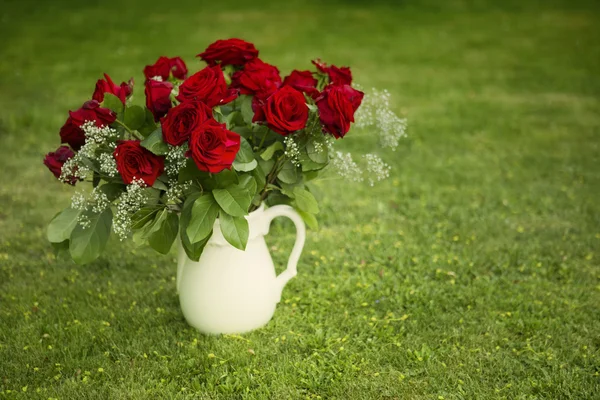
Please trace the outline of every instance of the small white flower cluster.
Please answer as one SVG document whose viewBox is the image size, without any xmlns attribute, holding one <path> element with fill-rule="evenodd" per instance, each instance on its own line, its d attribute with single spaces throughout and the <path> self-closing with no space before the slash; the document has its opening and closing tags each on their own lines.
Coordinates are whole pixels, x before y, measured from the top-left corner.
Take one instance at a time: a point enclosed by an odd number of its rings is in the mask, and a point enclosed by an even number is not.
<svg viewBox="0 0 600 400">
<path fill-rule="evenodd" d="M 127 187 L 127 191 L 122 193 L 118 199 L 117 210 L 113 220 L 113 230 L 119 237 L 121 241 L 127 238 L 127 237 L 131 231 L 132 220 L 131 218 L 133 214 L 141 209 L 145 203 L 147 199 L 143 189 L 146 187 L 145 183 L 140 179 L 138 180 L 133 180 Z"/>
<path fill-rule="evenodd" d="M 395 151 L 401 139 L 406 136 L 406 130 L 407 124 L 406 120 L 397 116 L 390 108 L 390 93 L 386 90 L 380 91 L 374 88 L 368 93 L 366 93 L 360 106 L 354 115 L 356 128 L 364 128 L 374 126 L 378 132 L 380 143 L 383 147 L 388 147 Z"/>
<path fill-rule="evenodd" d="M 300 154 L 299 146 L 295 141 L 292 136 L 286 136 L 284 139 L 285 151 L 284 153 L 286 157 L 290 159 L 293 164 L 298 167 L 301 165 L 299 160 Z"/>
<path fill-rule="evenodd" d="M 88 228 L 91 222 L 87 213 L 89 211 L 95 214 L 98 214 L 109 208 L 111 203 L 105 193 L 101 191 L 98 187 L 95 187 L 87 198 L 83 192 L 76 192 L 71 199 L 71 208 L 83 211 L 79 214 L 78 223 L 84 228 Z"/>
<path fill-rule="evenodd" d="M 384 162 L 381 158 L 374 154 L 366 154 L 361 157 L 366 160 L 367 166 L 367 178 L 369 182 L 370 186 L 374 186 L 374 183 L 385 179 L 389 177 L 390 171 L 390 166 Z"/>
<path fill-rule="evenodd" d="M 168 145 L 169 149 L 165 161 L 165 171 L 169 177 L 175 177 L 179 175 L 180 170 L 184 167 L 186 163 L 186 159 L 185 154 L 188 150 L 188 146 L 189 145 L 185 144 L 181 146 L 174 146 Z"/>
<path fill-rule="evenodd" d="M 116 130 L 111 128 L 108 126 L 102 126 L 98 127 L 94 121 L 86 121 L 81 127 L 85 134 L 86 140 L 86 145 L 93 143 L 100 145 L 118 137 L 118 134 Z"/>
<path fill-rule="evenodd" d="M 149 79 L 156 81 L 161 82 L 163 81 L 162 76 L 155 76 Z"/>
<path fill-rule="evenodd" d="M 166 192 L 167 201 L 169 202 L 176 203 L 183 195 L 186 190 L 190 188 L 192 182 L 188 181 L 183 183 L 179 183 L 176 179 L 170 179 L 168 183 L 168 189 Z"/>
<path fill-rule="evenodd" d="M 93 160 L 97 158 L 95 153 L 100 145 L 107 145 L 110 151 L 115 149 L 114 139 L 118 137 L 117 131 L 107 126 L 97 127 L 94 121 L 86 121 L 81 126 L 86 138 L 85 143 L 73 157 L 66 161 L 61 169 L 61 174 L 59 178 L 62 182 L 70 182 L 74 180 L 85 180 L 92 171 L 85 165 L 84 159 L 89 159 Z M 99 160 L 101 164 L 101 171 L 112 177 L 117 175 L 116 168 L 112 154 L 102 154 Z"/>
<path fill-rule="evenodd" d="M 333 169 L 337 174 L 343 178 L 356 182 L 363 182 L 362 171 L 358 164 L 352 159 L 352 155 L 349 153 L 344 153 L 337 151 L 332 154 L 331 160 L 331 164 Z"/>
<path fill-rule="evenodd" d="M 100 171 L 104 174 L 109 177 L 116 177 L 119 173 L 117 167 L 116 161 L 112 153 L 101 153 L 98 158 L 100 165 Z"/>
</svg>

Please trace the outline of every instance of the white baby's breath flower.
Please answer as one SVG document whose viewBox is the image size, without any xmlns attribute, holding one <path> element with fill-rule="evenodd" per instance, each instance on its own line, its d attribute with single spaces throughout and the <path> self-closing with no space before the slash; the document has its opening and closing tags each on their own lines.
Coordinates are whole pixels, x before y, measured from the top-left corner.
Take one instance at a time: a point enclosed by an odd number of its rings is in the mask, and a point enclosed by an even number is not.
<svg viewBox="0 0 600 400">
<path fill-rule="evenodd" d="M 299 167 L 300 165 L 299 156 L 300 158 L 300 151 L 298 145 L 292 136 L 286 136 L 284 139 L 285 151 L 285 155 L 295 166 Z"/>
<path fill-rule="evenodd" d="M 186 162 L 185 154 L 188 149 L 188 144 L 184 144 L 180 146 L 174 146 L 168 145 L 169 150 L 166 156 L 165 163 L 165 171 L 169 177 L 177 177 L 181 169 L 185 166 Z"/>
<path fill-rule="evenodd" d="M 380 157 L 374 154 L 367 154 L 362 156 L 365 161 L 366 159 L 367 167 L 366 165 L 367 178 L 370 186 L 374 186 L 374 183 L 385 179 L 389 177 L 390 171 L 390 166 L 383 161 Z"/>
<path fill-rule="evenodd" d="M 127 238 L 127 237 L 131 231 L 132 219 L 133 214 L 138 211 L 143 207 L 147 200 L 146 193 L 142 190 L 147 186 L 141 179 L 137 180 L 135 179 L 127 186 L 127 190 L 121 194 L 118 200 L 117 209 L 113 219 L 113 230 L 119 237 L 121 241 Z"/>
<path fill-rule="evenodd" d="M 354 116 L 355 120 L 355 127 L 362 128 L 374 127 L 377 131 L 380 143 L 382 147 L 388 147 L 395 151 L 401 139 L 406 136 L 406 130 L 407 124 L 406 120 L 397 116 L 392 110 L 390 104 L 391 94 L 386 90 L 381 91 L 374 88 L 366 92 L 361 104 Z"/>
<path fill-rule="evenodd" d="M 334 171 L 341 177 L 355 182 L 359 182 L 363 181 L 362 172 L 361 168 L 358 165 L 352 158 L 352 155 L 349 153 L 343 153 L 338 151 L 334 151 L 332 155 L 331 160 L 331 164 Z"/>
</svg>

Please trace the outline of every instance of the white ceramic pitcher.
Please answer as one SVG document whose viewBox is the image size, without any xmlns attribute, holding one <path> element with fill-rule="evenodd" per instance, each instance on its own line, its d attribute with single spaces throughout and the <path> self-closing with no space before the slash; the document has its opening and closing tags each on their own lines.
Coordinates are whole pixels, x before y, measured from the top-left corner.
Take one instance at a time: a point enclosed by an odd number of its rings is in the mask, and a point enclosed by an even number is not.
<svg viewBox="0 0 600 400">
<path fill-rule="evenodd" d="M 202 332 L 211 334 L 247 332 L 265 325 L 273 316 L 276 305 L 280 300 L 282 291 L 287 282 L 296 275 L 298 262 L 305 240 L 305 227 L 301 217 L 291 206 L 279 205 L 266 209 L 262 206 L 246 217 L 249 223 L 249 238 L 245 251 L 234 248 L 225 239 L 221 233 L 218 218 L 215 223 L 212 236 L 205 247 L 198 262 L 190 261 L 180 243 L 178 259 L 177 284 L 181 308 L 188 323 Z M 296 226 L 296 239 L 285 271 L 276 277 L 274 265 L 264 238 L 269 231 L 271 221 L 278 216 L 284 216 L 290 218 Z"/>
</svg>

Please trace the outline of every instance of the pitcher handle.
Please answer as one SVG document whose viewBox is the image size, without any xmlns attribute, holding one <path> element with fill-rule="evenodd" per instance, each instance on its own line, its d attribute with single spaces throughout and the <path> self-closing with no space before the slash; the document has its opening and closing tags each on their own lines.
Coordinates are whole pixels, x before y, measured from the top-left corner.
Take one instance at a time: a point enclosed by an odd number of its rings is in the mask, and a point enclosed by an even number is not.
<svg viewBox="0 0 600 400">
<path fill-rule="evenodd" d="M 275 286 L 275 292 L 276 302 L 280 301 L 283 289 L 289 280 L 296 276 L 297 272 L 297 264 L 305 242 L 306 234 L 306 230 L 305 225 L 300 215 L 291 207 L 287 205 L 276 205 L 265 210 L 266 220 L 266 225 L 267 234 L 270 227 L 271 222 L 275 217 L 284 216 L 292 220 L 296 228 L 296 239 L 291 253 L 289 257 L 286 270 L 281 273 L 276 279 Z"/>
</svg>

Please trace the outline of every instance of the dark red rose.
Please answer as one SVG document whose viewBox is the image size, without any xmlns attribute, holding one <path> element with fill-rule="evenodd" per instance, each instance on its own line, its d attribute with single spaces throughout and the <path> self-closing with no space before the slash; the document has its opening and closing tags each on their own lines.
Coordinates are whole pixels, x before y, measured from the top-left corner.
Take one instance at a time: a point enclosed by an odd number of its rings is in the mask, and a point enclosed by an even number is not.
<svg viewBox="0 0 600 400">
<path fill-rule="evenodd" d="M 230 65 L 242 65 L 254 59 L 258 56 L 258 51 L 253 44 L 240 39 L 232 38 L 233 39 L 222 40 L 218 40 L 207 47 L 205 51 L 197 55 L 199 57 L 208 63 L 208 65 L 213 66 L 220 62 L 221 66 Z"/>
<path fill-rule="evenodd" d="M 232 79 L 232 87 L 239 88 L 241 94 L 253 95 L 262 100 L 266 99 L 280 87 L 281 83 L 281 78 L 278 70 L 275 66 L 265 63 L 257 58 L 245 64 L 244 69 L 233 74 Z"/>
<path fill-rule="evenodd" d="M 187 155 L 191 157 L 200 170 L 212 173 L 217 173 L 225 169 L 230 169 L 233 162 L 240 147 L 240 136 L 236 133 L 230 131 L 225 128 L 225 124 L 221 124 L 214 120 L 208 120 L 197 129 L 192 132 L 189 143 L 190 149 Z"/>
<path fill-rule="evenodd" d="M 151 79 L 146 81 L 145 87 L 146 103 L 147 108 L 151 111 L 154 116 L 155 121 L 159 122 L 159 119 L 165 115 L 172 106 L 171 98 L 170 97 L 173 86 L 170 82 L 164 81 L 164 82 Z"/>
<path fill-rule="evenodd" d="M 174 146 L 178 146 L 189 140 L 193 131 L 199 128 L 203 123 L 212 118 L 212 109 L 200 102 L 187 102 L 180 104 L 169 110 L 166 116 L 161 119 L 163 138 L 165 142 Z"/>
<path fill-rule="evenodd" d="M 69 112 L 70 116 L 60 131 L 61 143 L 67 143 L 76 151 L 80 149 L 85 143 L 85 135 L 83 131 L 80 127 L 87 121 L 94 121 L 98 127 L 111 125 L 116 119 L 116 115 L 109 109 L 100 107 L 98 101 L 93 100 L 85 102 L 79 110 Z"/>
<path fill-rule="evenodd" d="M 320 92 L 316 89 L 317 83 L 317 79 L 315 79 L 310 71 L 302 71 L 294 70 L 291 74 L 284 79 L 283 84 L 285 86 L 290 86 L 297 90 L 303 92 L 312 97 L 316 97 Z"/>
<path fill-rule="evenodd" d="M 60 146 L 55 152 L 51 152 L 46 155 L 44 159 L 44 163 L 57 179 L 60 177 L 63 165 L 66 161 L 74 156 L 74 152 L 67 146 Z M 77 178 L 71 178 L 69 182 L 65 182 L 73 185 L 77 182 Z"/>
<path fill-rule="evenodd" d="M 308 109 L 304 95 L 300 92 L 290 86 L 284 86 L 270 96 L 265 105 L 262 109 L 262 113 L 255 113 L 255 119 L 258 120 L 264 118 L 269 128 L 282 135 L 287 135 L 305 127 L 308 119 Z"/>
<path fill-rule="evenodd" d="M 223 73 L 218 65 L 213 67 L 206 67 L 193 75 L 184 81 L 179 88 L 179 94 L 177 98 L 180 102 L 195 101 L 200 101 L 212 108 L 218 105 L 229 103 L 237 97 L 237 91 L 233 89 L 228 89 Z"/>
<path fill-rule="evenodd" d="M 153 65 L 147 65 L 144 69 L 144 74 L 147 80 L 160 76 L 163 81 L 167 81 L 172 73 L 173 77 L 182 80 L 186 78 L 188 72 L 185 62 L 179 57 L 168 58 L 170 57 L 161 56 Z"/>
<path fill-rule="evenodd" d="M 164 171 L 164 158 L 156 155 L 152 153 L 148 150 L 141 146 L 140 142 L 136 140 L 129 140 L 125 141 L 121 141 L 117 146 L 113 154 L 117 165 L 117 169 L 121 176 L 125 184 L 129 184 L 134 180 L 143 180 L 146 185 L 152 186 L 156 180 Z"/>
<path fill-rule="evenodd" d="M 323 91 L 316 101 L 320 116 L 325 131 L 331 133 L 334 137 L 339 138 L 343 137 L 349 131 L 351 122 L 354 122 L 354 114 L 360 105 L 365 93 L 354 89 L 348 85 L 329 85 Z"/>
<path fill-rule="evenodd" d="M 104 101 L 104 93 L 110 93 L 114 95 L 120 99 L 123 104 L 125 104 L 127 98 L 132 94 L 133 90 L 133 78 L 130 79 L 128 83 L 122 82 L 120 86 L 117 86 L 112 80 L 108 74 L 104 74 L 105 79 L 101 79 L 97 81 L 94 93 L 93 94 L 93 100 L 100 102 Z"/>
<path fill-rule="evenodd" d="M 338 67 L 334 65 L 329 66 L 318 59 L 312 61 L 319 71 L 328 75 L 330 80 L 330 84 L 337 85 L 351 85 L 352 81 L 352 76 L 351 71 L 349 67 Z"/>
</svg>

